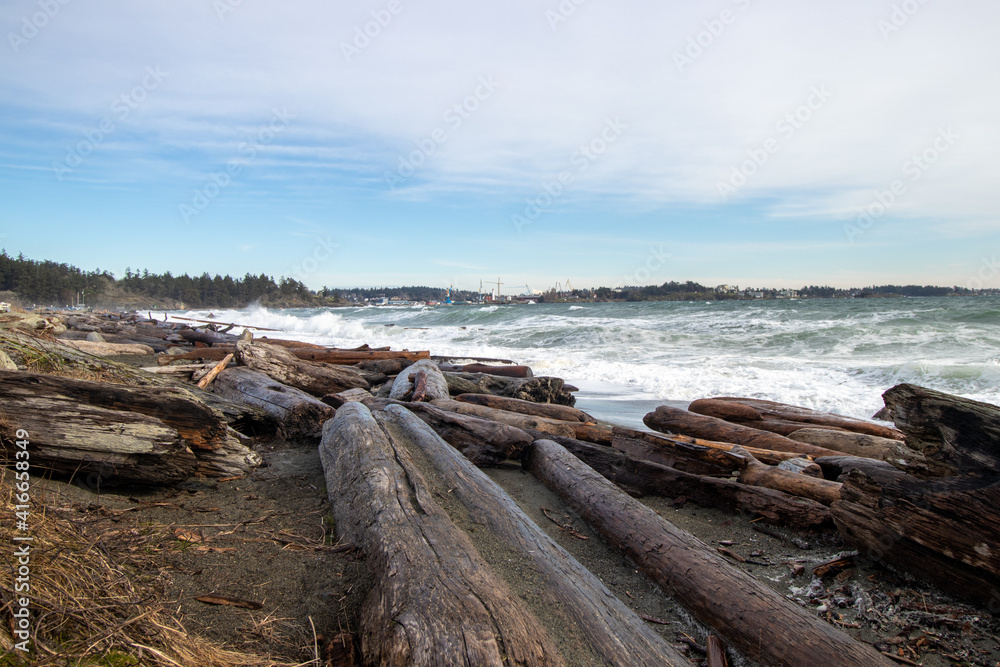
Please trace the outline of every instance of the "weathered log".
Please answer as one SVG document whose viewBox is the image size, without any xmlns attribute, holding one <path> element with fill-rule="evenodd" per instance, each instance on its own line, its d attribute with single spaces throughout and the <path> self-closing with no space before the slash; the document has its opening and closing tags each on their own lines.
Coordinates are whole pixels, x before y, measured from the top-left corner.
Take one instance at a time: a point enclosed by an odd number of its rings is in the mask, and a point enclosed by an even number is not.
<svg viewBox="0 0 1000 667">
<path fill-rule="evenodd" d="M 697 475 L 654 463 L 635 459 L 620 451 L 576 440 L 533 434 L 540 439 L 551 439 L 559 443 L 578 458 L 631 495 L 640 496 L 647 495 L 686 499 L 703 506 L 760 516 L 764 522 L 798 528 L 815 529 L 832 523 L 830 508 L 814 501 L 762 487 L 744 485 L 731 479 Z"/>
<path fill-rule="evenodd" d="M 763 420 L 788 421 L 839 428 L 848 431 L 899 440 L 904 437 L 900 431 L 891 427 L 833 413 L 829 413 L 767 400 L 735 397 L 718 397 L 711 400 L 741 404 L 758 412 Z"/>
<path fill-rule="evenodd" d="M 223 415 L 199 401 L 191 393 L 179 388 L 138 388 L 100 382 L 92 382 L 19 371 L 0 371 L 0 394 L 7 420 L 0 428 L 4 462 L 12 465 L 16 458 L 15 431 L 22 428 L 30 434 L 32 467 L 62 474 L 82 474 L 107 483 L 137 482 L 155 484 L 169 484 L 200 474 L 216 477 L 247 473 L 260 464 L 260 457 L 242 445 L 229 428 Z"/>
<path fill-rule="evenodd" d="M 276 381 L 296 388 L 316 396 L 321 396 L 353 388 L 366 388 L 370 386 L 355 369 L 303 361 L 284 348 L 257 344 L 241 340 L 236 346 L 236 359 L 243 365 L 266 374 Z"/>
<path fill-rule="evenodd" d="M 341 365 L 352 365 L 361 362 L 375 360 L 402 359 L 414 361 L 429 358 L 429 351 L 412 352 L 408 351 L 389 351 L 373 350 L 363 351 L 341 350 L 331 350 L 327 349 L 321 350 L 299 348 L 292 351 L 297 357 L 304 360 Z"/>
<path fill-rule="evenodd" d="M 470 403 L 461 402 L 449 399 L 440 399 L 430 402 L 437 408 L 458 414 L 473 416 L 502 424 L 506 424 L 522 430 L 530 429 L 567 437 L 577 437 L 576 428 L 586 426 L 578 422 L 566 422 L 496 409 Z"/>
<path fill-rule="evenodd" d="M 829 456 L 838 454 L 832 450 L 795 441 L 780 435 L 732 423 L 718 418 L 696 414 L 682 409 L 662 405 L 644 417 L 643 422 L 651 429 L 666 433 L 675 432 L 705 439 L 743 445 L 748 445 L 763 449 L 790 452 L 801 455 L 820 456 Z"/>
<path fill-rule="evenodd" d="M 706 640 L 706 653 L 707 667 L 729 667 L 728 659 L 726 655 L 725 646 L 719 638 L 713 634 L 709 634 Z"/>
<path fill-rule="evenodd" d="M 205 364 L 188 364 L 186 365 L 163 366 L 149 367 L 139 367 L 139 370 L 149 373 L 161 375 L 170 375 L 174 374 L 183 375 L 190 375 L 196 372 L 209 369 L 213 367 Z"/>
<path fill-rule="evenodd" d="M 383 360 L 374 360 L 359 362 L 357 366 L 360 370 L 392 376 L 397 374 L 407 367 L 415 362 L 405 359 L 387 359 Z"/>
<path fill-rule="evenodd" d="M 916 474 L 926 474 L 938 467 L 932 460 L 930 467 L 924 455 L 909 447 L 902 441 L 865 434 L 823 429 L 806 428 L 795 431 L 787 436 L 791 439 L 822 447 L 853 456 L 874 459 L 887 462 L 901 469 Z M 940 472 L 947 472 L 943 468 Z"/>
<path fill-rule="evenodd" d="M 539 403 L 489 394 L 461 394 L 455 396 L 455 400 L 506 411 L 564 421 L 574 421 L 584 423 L 596 423 L 595 419 L 583 411 L 567 406 L 548 403 Z"/>
<path fill-rule="evenodd" d="M 189 342 L 198 342 L 213 346 L 221 344 L 231 344 L 236 340 L 236 336 L 229 336 L 201 329 L 191 329 L 183 328 L 175 331 L 180 337 Z"/>
<path fill-rule="evenodd" d="M 543 627 L 484 561 L 468 538 L 432 499 L 423 478 L 406 450 L 391 443 L 362 403 L 351 403 L 341 408 L 337 416 L 325 426 L 320 451 L 339 537 L 361 548 L 376 580 L 374 589 L 363 605 L 361 616 L 361 648 L 367 664 L 393 665 L 550 665 L 563 664 Z"/>
<path fill-rule="evenodd" d="M 133 355 L 152 355 L 156 352 L 150 346 L 134 343 L 119 343 L 95 342 L 84 340 L 67 340 L 61 339 L 65 345 L 96 356 Z"/>
<path fill-rule="evenodd" d="M 226 355 L 226 357 L 210 370 L 208 371 L 206 375 L 198 380 L 196 386 L 200 389 L 206 389 L 208 385 L 212 383 L 221 371 L 225 369 L 234 356 L 233 354 Z"/>
<path fill-rule="evenodd" d="M 256 338 L 255 342 L 293 349 L 302 349 L 306 348 L 324 350 L 329 349 L 321 345 L 293 340 L 271 338 L 265 337 Z"/>
<path fill-rule="evenodd" d="M 740 454 L 747 458 L 747 462 L 740 474 L 739 481 L 745 484 L 770 488 L 801 497 L 808 498 L 829 506 L 834 502 L 841 499 L 841 483 L 813 477 L 801 473 L 767 465 L 760 462 L 742 447 L 733 449 L 733 453 Z"/>
<path fill-rule="evenodd" d="M 1000 479 L 996 476 L 978 477 L 962 476 L 943 479 L 923 480 L 904 474 L 876 479 L 856 469 L 847 475 L 840 500 L 832 506 L 834 520 L 844 539 L 862 554 L 893 564 L 962 598 L 985 607 L 994 614 L 1000 612 Z"/>
<path fill-rule="evenodd" d="M 891 410 L 894 422 L 906 436 L 906 444 L 930 459 L 939 461 L 958 473 L 981 473 L 984 469 L 1000 474 L 1000 412 L 1000 407 L 909 384 L 901 384 L 886 391 L 883 396 L 886 406 Z"/>
<path fill-rule="evenodd" d="M 243 367 L 236 367 L 223 370 L 213 384 L 213 393 L 231 401 L 244 403 L 262 410 L 276 421 L 279 433 L 287 439 L 306 438 L 320 438 L 323 422 L 333 417 L 335 410 L 314 397 L 300 390 L 277 382 L 264 373 Z"/>
<path fill-rule="evenodd" d="M 217 362 L 222 360 L 226 355 L 235 352 L 235 346 L 224 345 L 208 348 L 201 348 L 195 349 L 179 354 L 162 354 L 157 357 L 157 363 L 160 365 L 165 365 L 180 361 L 200 360 Z"/>
<path fill-rule="evenodd" d="M 651 462 L 694 474 L 728 477 L 733 471 L 741 470 L 747 463 L 745 457 L 731 453 L 731 449 L 736 446 L 714 447 L 681 441 L 664 435 L 644 433 L 623 427 L 615 427 L 612 447 L 627 454 L 632 458 Z"/>
<path fill-rule="evenodd" d="M 411 396 L 414 392 L 414 376 L 420 372 L 424 373 L 425 381 L 424 400 L 445 399 L 449 397 L 447 382 L 435 363 L 426 359 L 416 362 L 399 373 L 394 380 L 389 397 L 396 400 L 403 400 Z"/>
<path fill-rule="evenodd" d="M 444 440 L 461 452 L 476 465 L 482 467 L 494 466 L 508 459 L 516 459 L 533 440 L 532 436 L 520 429 L 486 419 L 445 411 L 426 403 L 409 403 L 404 405 L 436 431 Z M 376 409 L 389 403 L 364 402 Z"/>
<path fill-rule="evenodd" d="M 745 654 L 766 664 L 787 666 L 820 665 L 827 667 L 887 666 L 893 664 L 874 649 L 857 641 L 786 599 L 751 576 L 733 567 L 706 545 L 685 531 L 678 529 L 654 511 L 629 497 L 553 441 L 539 440 L 527 451 L 527 466 L 544 484 L 572 504 L 606 539 L 629 557 L 653 580 L 683 605 L 696 617 Z"/>
<path fill-rule="evenodd" d="M 625 427 L 615 426 L 613 430 L 615 438 L 640 440 L 659 448 L 663 448 L 687 453 L 689 449 L 677 446 L 683 444 L 694 445 L 698 447 L 729 452 L 737 445 L 698 438 L 681 434 L 664 434 L 638 430 Z M 781 452 L 745 446 L 745 449 L 755 456 L 758 460 L 769 465 L 777 465 L 786 460 L 796 458 L 801 455 L 790 452 Z M 666 465 L 673 465 L 662 461 Z"/>
<path fill-rule="evenodd" d="M 905 472 L 887 462 L 875 459 L 844 455 L 845 456 L 822 457 L 815 459 L 815 463 L 819 465 L 823 470 L 825 478 L 841 482 L 845 482 L 847 474 L 854 470 L 860 470 L 870 477 L 881 480 L 886 476 L 893 478 L 905 476 Z"/>
<path fill-rule="evenodd" d="M 456 373 L 444 372 L 448 384 L 450 393 L 456 395 L 467 393 L 490 394 L 509 397 L 539 403 L 551 403 L 570 406 L 575 405 L 575 397 L 565 387 L 565 382 L 561 378 L 548 377 L 514 378 L 478 373 Z"/>
<path fill-rule="evenodd" d="M 440 370 L 449 372 L 470 373 L 482 373 L 500 376 L 519 378 L 529 378 L 534 376 L 531 367 L 520 365 L 509 365 L 497 366 L 478 363 L 461 365 L 441 363 L 439 365 Z"/>
<path fill-rule="evenodd" d="M 636 665 L 689 665 L 687 661 L 606 588 L 604 584 L 535 524 L 506 492 L 413 414 L 400 406 L 388 406 L 384 412 L 375 413 L 376 419 L 395 444 L 405 437 L 410 446 L 420 450 L 448 489 L 464 506 L 471 520 L 486 527 L 508 548 L 533 565 L 545 583 L 532 591 L 564 611 L 580 629 L 582 635 L 599 655 L 610 664 L 632 667 Z"/>
</svg>

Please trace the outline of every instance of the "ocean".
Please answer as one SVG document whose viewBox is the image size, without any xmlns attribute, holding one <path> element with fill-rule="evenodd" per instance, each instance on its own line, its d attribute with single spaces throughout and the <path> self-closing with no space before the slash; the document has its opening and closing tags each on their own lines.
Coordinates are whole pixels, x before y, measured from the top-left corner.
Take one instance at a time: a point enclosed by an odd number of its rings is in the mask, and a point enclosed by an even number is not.
<svg viewBox="0 0 1000 667">
<path fill-rule="evenodd" d="M 728 395 L 768 399 L 868 419 L 882 407 L 881 393 L 896 384 L 908 382 L 1000 405 L 1000 297 L 959 297 L 949 298 L 814 299 L 753 301 L 482 305 L 273 310 L 259 307 L 213 311 L 218 320 L 281 330 L 257 334 L 343 347 L 366 344 L 447 355 L 504 358 L 531 366 L 536 375 L 554 375 L 579 388 L 577 405 L 599 417 L 631 425 L 641 425 L 641 416 L 661 402 L 681 406 L 697 398 Z M 185 317 L 205 318 L 209 310 L 174 312 Z"/>
</svg>

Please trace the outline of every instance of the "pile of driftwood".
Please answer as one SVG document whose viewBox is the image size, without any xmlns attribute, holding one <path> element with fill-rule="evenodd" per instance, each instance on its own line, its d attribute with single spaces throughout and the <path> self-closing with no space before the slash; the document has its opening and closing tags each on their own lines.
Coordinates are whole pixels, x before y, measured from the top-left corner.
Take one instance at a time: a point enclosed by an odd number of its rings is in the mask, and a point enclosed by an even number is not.
<svg viewBox="0 0 1000 667">
<path fill-rule="evenodd" d="M 902 568 L 993 612 L 1000 610 L 1000 408 L 909 385 L 900 385 L 885 393 L 887 425 L 760 400 L 726 397 L 697 400 L 685 410 L 662 406 L 645 416 L 646 431 L 604 423 L 573 407 L 573 389 L 557 378 L 534 377 L 530 368 L 488 359 L 465 365 L 429 353 L 363 348 L 344 350 L 134 318 L 67 318 L 70 327 L 58 338 L 0 331 L 0 345 L 14 369 L 0 372 L 0 389 L 8 419 L 2 426 L 6 463 L 13 461 L 10 426 L 31 430 L 34 461 L 63 472 L 95 471 L 109 481 L 171 482 L 193 474 L 236 475 L 251 471 L 260 459 L 246 447 L 248 435 L 276 435 L 319 444 L 339 537 L 361 548 L 377 581 L 362 613 L 362 648 L 367 662 L 385 664 L 562 664 L 549 630 L 480 555 L 465 528 L 456 525 L 428 488 L 424 474 L 440 477 L 467 515 L 542 579 L 537 594 L 558 607 L 602 659 L 616 665 L 690 664 L 593 575 L 530 520 L 511 498 L 478 469 L 515 460 L 577 509 L 580 515 L 713 633 L 708 645 L 710 665 L 726 664 L 721 640 L 767 665 L 888 665 L 887 658 L 732 566 L 721 555 L 635 499 L 658 494 L 753 516 L 755 520 L 802 529 L 835 528 L 862 554 Z M 84 346 L 146 345 L 151 364 L 137 368 L 96 356 Z"/>
</svg>

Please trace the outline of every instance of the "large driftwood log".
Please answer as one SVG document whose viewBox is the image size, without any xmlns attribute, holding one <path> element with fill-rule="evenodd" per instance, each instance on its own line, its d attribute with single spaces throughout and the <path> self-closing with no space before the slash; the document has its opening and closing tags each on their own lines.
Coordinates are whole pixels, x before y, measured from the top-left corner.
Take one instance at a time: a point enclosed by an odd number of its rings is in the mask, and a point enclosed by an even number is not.
<svg viewBox="0 0 1000 667">
<path fill-rule="evenodd" d="M 469 539 L 431 498 L 423 479 L 406 450 L 392 444 L 362 403 L 351 403 L 341 408 L 337 416 L 325 426 L 320 451 L 339 536 L 361 548 L 377 583 L 362 608 L 361 647 L 367 664 L 393 665 L 549 665 L 562 664 L 549 637 L 539 623 L 483 560 Z"/>
<path fill-rule="evenodd" d="M 733 450 L 733 453 L 743 455 L 748 461 L 740 473 L 739 481 L 745 484 L 770 488 L 797 496 L 811 499 L 828 506 L 841 498 L 841 483 L 812 477 L 803 473 L 766 465 L 756 460 L 747 450 L 740 447 Z"/>
<path fill-rule="evenodd" d="M 13 463 L 16 455 L 14 434 L 18 428 L 29 432 L 31 444 L 30 456 L 32 468 L 49 470 L 61 474 L 97 475 L 97 480 L 109 483 L 136 482 L 156 484 L 174 483 L 194 475 L 225 476 L 247 473 L 260 464 L 260 457 L 242 445 L 229 428 L 223 415 L 197 400 L 191 393 L 179 388 L 136 388 L 100 382 L 92 382 L 18 371 L 0 371 L 0 395 L 7 421 L 1 427 L 5 463 Z"/>
<path fill-rule="evenodd" d="M 613 430 L 614 441 L 622 445 L 612 444 L 617 448 L 628 451 L 627 447 L 633 446 L 632 455 L 641 458 L 648 458 L 638 454 L 642 451 L 658 450 L 663 459 L 649 458 L 649 460 L 676 467 L 670 460 L 680 461 L 680 456 L 695 456 L 717 465 L 726 459 L 723 454 L 709 454 L 704 450 L 720 450 L 728 453 L 737 445 L 676 434 L 669 435 L 615 426 Z M 784 461 L 801 456 L 791 452 L 780 452 L 747 446 L 745 448 L 760 461 L 769 465 L 777 465 Z M 641 447 L 637 444 L 627 441 L 641 441 L 645 446 Z M 734 469 L 742 467 L 740 462 Z"/>
<path fill-rule="evenodd" d="M 405 405 L 431 427 L 446 441 L 461 452 L 477 466 L 494 466 L 508 459 L 518 458 L 525 448 L 530 445 L 533 439 L 531 435 L 518 428 L 486 419 L 446 411 L 425 403 L 409 403 Z M 377 403 L 365 401 L 374 407 Z"/>
<path fill-rule="evenodd" d="M 533 592 L 560 608 L 573 620 L 594 650 L 610 664 L 631 667 L 638 665 L 673 665 L 677 667 L 689 665 L 688 661 L 645 624 L 591 573 L 536 525 L 507 493 L 413 414 L 399 406 L 390 406 L 375 416 L 393 443 L 404 437 L 425 455 L 437 474 L 465 507 L 471 520 L 487 527 L 509 548 L 531 563 L 546 582 Z"/>
<path fill-rule="evenodd" d="M 848 455 L 873 459 L 889 463 L 898 468 L 916 474 L 926 474 L 940 466 L 931 461 L 930 465 L 921 453 L 909 447 L 902 441 L 865 434 L 823 429 L 806 428 L 795 431 L 787 436 L 791 439 L 834 450 Z"/>
<path fill-rule="evenodd" d="M 469 393 L 490 394 L 514 398 L 539 403 L 551 403 L 570 406 L 575 405 L 575 398 L 571 392 L 566 389 L 563 379 L 552 377 L 513 378 L 480 373 L 458 373 L 444 372 L 448 384 L 450 393 L 454 395 Z"/>
<path fill-rule="evenodd" d="M 208 348 L 198 348 L 186 352 L 175 354 L 162 354 L 157 357 L 157 363 L 160 365 L 165 365 L 180 361 L 202 360 L 203 361 L 221 361 L 227 355 L 235 352 L 235 346 L 225 345 Z"/>
<path fill-rule="evenodd" d="M 763 449 L 796 453 L 800 455 L 821 456 L 837 455 L 835 451 L 795 441 L 777 434 L 732 423 L 718 418 L 696 414 L 682 409 L 661 405 L 653 412 L 647 414 L 642 421 L 651 429 L 667 433 L 674 432 L 715 441 L 751 446 Z"/>
<path fill-rule="evenodd" d="M 585 423 L 596 423 L 595 419 L 586 413 L 573 407 L 548 403 L 540 403 L 488 394 L 474 394 L 457 394 L 455 400 L 474 404 L 495 409 L 558 420 Z"/>
<path fill-rule="evenodd" d="M 814 529 L 832 523 L 830 509 L 817 502 L 763 487 L 745 485 L 727 478 L 720 478 L 695 474 L 647 461 L 635 459 L 625 453 L 602 446 L 571 439 L 534 434 L 537 438 L 554 440 L 603 476 L 634 496 L 662 496 L 675 499 L 684 498 L 706 507 L 713 507 L 733 512 L 742 512 L 763 517 L 764 522 L 798 528 Z"/>
<path fill-rule="evenodd" d="M 365 350 L 332 350 L 328 349 L 318 350 L 311 348 L 300 348 L 292 350 L 298 358 L 309 361 L 321 362 L 340 365 L 351 365 L 366 361 L 394 359 L 401 359 L 415 361 L 429 357 L 429 351 L 419 351 L 415 352 L 405 351 Z"/>
<path fill-rule="evenodd" d="M 922 480 L 905 474 L 875 478 L 855 469 L 847 475 L 842 491 L 843 499 L 832 506 L 834 520 L 845 540 L 858 548 L 862 554 L 891 563 L 965 599 L 988 608 L 991 613 L 1000 613 L 1000 478 L 993 476 L 982 478 L 964 476 L 941 479 Z"/>
<path fill-rule="evenodd" d="M 84 352 L 98 356 L 133 355 L 153 355 L 155 352 L 153 348 L 139 343 L 126 343 L 94 342 L 86 340 L 67 340 L 61 339 L 64 344 Z"/>
<path fill-rule="evenodd" d="M 586 426 L 578 422 L 565 422 L 491 408 L 470 403 L 461 402 L 449 399 L 441 399 L 431 402 L 435 407 L 459 414 L 472 416 L 512 426 L 523 430 L 531 429 L 568 437 L 577 437 L 576 426 Z"/>
<path fill-rule="evenodd" d="M 706 545 L 688 533 L 673 526 L 654 511 L 629 497 L 553 441 L 539 440 L 527 451 L 528 466 L 546 485 L 576 507 L 587 520 L 612 544 L 616 545 L 648 575 L 699 619 L 744 653 L 769 665 L 800 667 L 804 665 L 822 665 L 826 667 L 887 666 L 894 664 L 874 649 L 858 642 L 794 604 L 751 576 L 733 567 Z"/>
<path fill-rule="evenodd" d="M 335 410 L 314 397 L 298 389 L 279 383 L 263 373 L 242 367 L 228 368 L 220 373 L 212 386 L 214 393 L 230 401 L 244 403 L 260 409 L 273 418 L 278 425 L 278 430 L 286 439 L 305 438 L 320 438 L 323 422 L 334 416 Z"/>
<path fill-rule="evenodd" d="M 447 399 L 449 395 L 447 383 L 443 375 L 434 362 L 428 359 L 424 359 L 416 362 L 399 373 L 393 382 L 389 397 L 396 400 L 413 399 L 415 375 L 423 370 L 425 382 L 421 400 Z"/>
<path fill-rule="evenodd" d="M 494 375 L 518 378 L 528 378 L 533 377 L 533 373 L 530 367 L 521 365 L 489 365 L 478 363 L 460 365 L 444 363 L 439 363 L 439 368 L 443 371 L 465 373 L 482 373 Z"/>
<path fill-rule="evenodd" d="M 296 388 L 316 396 L 321 396 L 354 388 L 368 388 L 369 384 L 355 369 L 303 361 L 284 348 L 266 345 L 253 344 L 247 341 L 240 341 L 236 346 L 236 359 L 243 365 L 266 374 L 276 381 Z"/>
<path fill-rule="evenodd" d="M 720 415 L 712 413 L 713 408 L 718 408 L 720 403 L 724 403 L 740 405 L 758 415 L 757 420 L 776 423 L 775 432 L 786 434 L 783 430 L 777 430 L 782 422 L 789 423 L 793 431 L 795 422 L 815 426 L 821 426 L 893 439 L 902 440 L 904 436 L 900 431 L 891 427 L 832 413 L 828 413 L 768 400 L 733 397 L 718 397 L 693 402 L 688 408 L 693 412 L 719 417 Z M 745 412 L 743 417 L 721 417 L 739 423 L 753 421 L 749 412 Z M 765 430 L 772 430 L 768 426 L 748 423 L 748 425 Z"/>
<path fill-rule="evenodd" d="M 959 397 L 909 384 L 901 384 L 886 391 L 882 396 L 897 427 L 906 434 L 907 445 L 919 451 L 929 459 L 939 461 L 955 472 L 980 473 L 985 470 L 1000 474 L 1000 407 Z"/>
</svg>

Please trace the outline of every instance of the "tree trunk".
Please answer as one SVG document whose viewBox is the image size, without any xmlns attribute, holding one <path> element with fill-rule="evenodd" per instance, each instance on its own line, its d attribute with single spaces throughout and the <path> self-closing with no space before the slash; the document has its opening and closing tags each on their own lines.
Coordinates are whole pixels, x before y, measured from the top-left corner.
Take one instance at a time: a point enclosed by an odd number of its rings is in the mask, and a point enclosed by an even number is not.
<svg viewBox="0 0 1000 667">
<path fill-rule="evenodd" d="M 497 396 L 489 394 L 461 394 L 455 397 L 457 401 L 470 403 L 496 409 L 556 420 L 586 423 L 596 423 L 595 419 L 583 411 L 567 406 L 548 403 L 538 403 L 520 399 Z"/>
<path fill-rule="evenodd" d="M 414 390 L 414 376 L 419 372 L 424 371 L 426 382 L 423 400 L 445 399 L 449 397 L 447 382 L 435 363 L 429 360 L 421 360 L 408 367 L 398 374 L 393 382 L 389 397 L 396 400 L 406 400 L 407 397 L 411 397 Z"/>
<path fill-rule="evenodd" d="M 367 409 L 358 402 L 343 406 L 336 417 L 325 426 L 320 451 L 339 536 L 361 548 L 376 580 L 375 588 L 363 605 L 361 623 L 361 648 L 367 664 L 394 665 L 548 665 L 562 664 L 553 644 L 539 623 L 482 559 L 469 539 L 431 498 L 424 480 L 406 450 L 391 443 Z"/>
<path fill-rule="evenodd" d="M 746 464 L 746 458 L 729 452 L 735 445 L 724 448 L 708 446 L 680 441 L 664 435 L 644 433 L 621 427 L 615 427 L 612 448 L 627 454 L 634 459 L 647 461 L 697 475 L 710 475 L 727 477 L 734 471 L 741 470 Z"/>
<path fill-rule="evenodd" d="M 249 368 L 265 373 L 276 381 L 296 388 L 318 397 L 354 388 L 366 388 L 370 386 L 355 369 L 303 361 L 284 348 L 255 344 L 241 340 L 236 346 L 236 357 L 239 362 Z"/>
<path fill-rule="evenodd" d="M 901 384 L 885 392 L 883 397 L 897 427 L 906 434 L 907 445 L 919 451 L 929 459 L 939 461 L 955 473 L 981 473 L 984 469 L 1000 474 L 1000 411 L 1000 407 L 959 397 L 909 384 Z"/>
<path fill-rule="evenodd" d="M 486 419 L 446 411 L 425 403 L 409 403 L 404 405 L 436 431 L 444 440 L 461 452 L 476 465 L 482 467 L 495 466 L 508 459 L 516 459 L 533 440 L 532 436 L 518 428 Z M 373 402 L 366 402 L 374 407 Z"/>
<path fill-rule="evenodd" d="M 633 440 L 643 441 L 652 448 L 661 452 L 661 456 L 670 457 L 671 452 L 675 452 L 674 459 L 679 462 L 682 457 L 696 457 L 716 465 L 723 465 L 725 452 L 731 452 L 737 445 L 696 438 L 691 436 L 674 434 L 668 435 L 615 426 L 613 430 L 615 443 Z M 786 460 L 797 458 L 799 454 L 788 452 L 780 452 L 748 446 L 744 448 L 760 461 L 772 465 L 777 465 Z M 675 467 L 667 458 L 660 460 L 651 457 L 651 460 Z M 731 461 L 738 465 L 730 470 L 742 469 L 741 459 Z M 711 454 L 703 451 L 707 450 L 721 450 L 722 454 Z M 637 453 L 641 451 L 649 451 L 644 449 L 635 449 Z"/>
<path fill-rule="evenodd" d="M 18 371 L 0 371 L 0 391 L 7 420 L 1 427 L 5 463 L 12 465 L 16 456 L 16 429 L 28 430 L 31 442 L 30 459 L 32 468 L 49 470 L 60 474 L 95 475 L 97 480 L 109 483 L 130 483 L 171 484 L 199 474 L 217 477 L 248 473 L 260 464 L 260 458 L 240 443 L 229 428 L 223 415 L 200 402 L 189 392 L 179 388 L 136 388 L 100 382 L 92 382 Z"/>
<path fill-rule="evenodd" d="M 826 426 L 853 432 L 900 440 L 904 438 L 901 432 L 891 427 L 832 413 L 827 413 L 767 400 L 732 397 L 720 397 L 708 400 L 741 404 L 757 412 L 764 421 L 773 420 L 780 421 L 801 422 L 806 424 Z M 690 411 L 696 411 L 693 406 Z M 766 428 L 761 425 L 756 428 Z"/>
<path fill-rule="evenodd" d="M 832 523 L 830 508 L 809 499 L 789 495 L 773 489 L 745 485 L 730 479 L 698 475 L 651 462 L 635 459 L 622 452 L 605 447 L 566 438 L 549 438 L 556 441 L 607 479 L 613 482 L 632 495 L 639 496 L 648 495 L 690 500 L 702 506 L 760 516 L 768 523 L 806 529 L 815 529 Z M 535 436 L 544 439 L 544 433 Z"/>
<path fill-rule="evenodd" d="M 576 431 L 574 425 L 584 426 L 578 422 L 570 423 L 485 407 L 484 406 L 447 399 L 433 401 L 432 405 L 440 409 L 459 414 L 472 416 L 521 429 L 533 429 L 539 431 L 567 437 L 576 437 Z"/>
<path fill-rule="evenodd" d="M 155 352 L 152 347 L 146 345 L 135 343 L 123 343 L 95 342 L 84 340 L 69 340 L 59 339 L 65 344 L 76 349 L 96 356 L 133 355 L 153 355 Z"/>
<path fill-rule="evenodd" d="M 496 366 L 477 363 L 461 365 L 442 363 L 439 364 L 440 370 L 444 371 L 462 373 L 480 373 L 517 378 L 529 378 L 533 377 L 533 373 L 530 367 L 521 365 L 510 365 Z"/>
<path fill-rule="evenodd" d="M 748 445 L 762 449 L 795 453 L 800 455 L 821 456 L 830 456 L 839 453 L 828 449 L 798 442 L 777 434 L 731 423 L 714 417 L 700 415 L 684 410 L 663 405 L 644 417 L 644 423 L 651 429 L 665 433 L 674 432 L 711 440 L 742 445 Z"/>
<path fill-rule="evenodd" d="M 393 442 L 405 438 L 424 454 L 438 475 L 464 506 L 471 520 L 486 527 L 507 547 L 532 564 L 545 583 L 534 591 L 549 603 L 563 610 L 575 623 L 594 650 L 610 664 L 631 667 L 638 665 L 661 665 L 688 666 L 688 661 L 645 624 L 592 574 L 536 525 L 507 493 L 413 414 L 399 406 L 390 406 L 375 416 Z"/>
<path fill-rule="evenodd" d="M 843 500 L 833 504 L 833 517 L 843 537 L 863 554 L 893 564 L 969 601 L 983 606 L 993 613 L 1000 613 L 1000 496 L 1000 478 L 993 476 L 982 478 L 965 476 L 942 479 L 921 480 L 904 474 L 876 479 L 856 469 L 847 475 L 842 492 Z"/>
<path fill-rule="evenodd" d="M 791 433 L 788 437 L 794 440 L 822 447 L 853 456 L 874 459 L 887 462 L 900 469 L 916 474 L 933 474 L 932 470 L 938 469 L 942 472 L 947 472 L 944 468 L 932 460 L 929 466 L 925 457 L 919 452 L 910 448 L 902 441 L 865 434 L 821 429 L 805 428 Z"/>
<path fill-rule="evenodd" d="M 841 483 L 820 479 L 798 472 L 766 465 L 758 461 L 748 452 L 742 448 L 736 448 L 733 452 L 745 456 L 748 460 L 739 477 L 739 481 L 745 484 L 770 488 L 801 497 L 808 498 L 829 506 L 834 502 L 841 499 Z"/>
<path fill-rule="evenodd" d="M 162 354 L 157 357 L 157 363 L 160 365 L 165 365 L 182 360 L 186 361 L 193 360 L 212 361 L 219 362 L 228 354 L 235 352 L 235 346 L 230 346 L 226 345 L 208 348 L 200 348 L 178 354 Z"/>
<path fill-rule="evenodd" d="M 744 653 L 767 664 L 788 666 L 821 665 L 827 667 L 888 666 L 893 664 L 874 649 L 858 642 L 784 598 L 764 584 L 730 565 L 710 548 L 685 531 L 678 529 L 652 510 L 629 497 L 553 441 L 539 440 L 528 451 L 528 464 L 532 472 L 550 488 L 575 506 L 605 537 L 609 543 L 617 546 L 649 576 L 700 620 Z"/>
<path fill-rule="evenodd" d="M 286 439 L 309 438 L 320 438 L 323 422 L 333 417 L 335 410 L 307 393 L 280 383 L 261 372 L 242 367 L 223 370 L 213 384 L 213 392 L 228 400 L 247 404 L 261 409 L 278 423 L 278 432 Z"/>
</svg>

